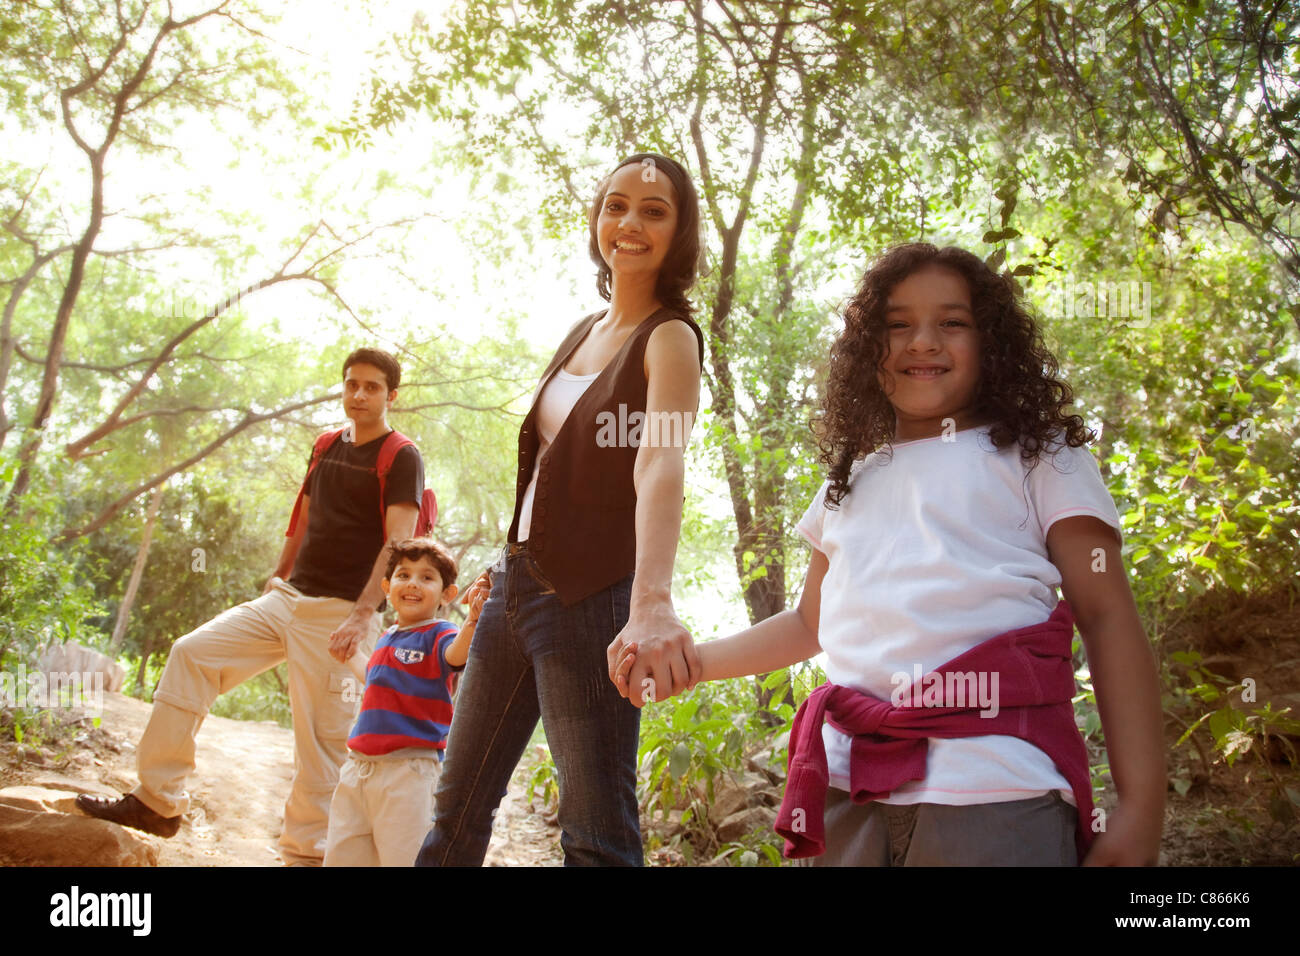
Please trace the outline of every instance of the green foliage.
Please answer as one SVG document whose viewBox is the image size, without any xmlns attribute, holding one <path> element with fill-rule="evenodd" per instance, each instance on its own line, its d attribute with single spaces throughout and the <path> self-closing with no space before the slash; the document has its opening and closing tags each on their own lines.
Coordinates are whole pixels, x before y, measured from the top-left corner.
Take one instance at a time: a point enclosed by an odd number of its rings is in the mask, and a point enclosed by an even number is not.
<svg viewBox="0 0 1300 956">
<path fill-rule="evenodd" d="M 752 683 L 746 679 L 699 685 L 692 691 L 647 707 L 642 716 L 638 761 L 640 785 L 638 790 L 643 814 L 665 818 L 679 811 L 681 830 L 666 844 L 684 855 L 688 863 L 725 859 L 729 865 L 780 864 L 782 840 L 769 828 L 750 834 L 739 843 L 721 844 L 708 812 L 721 774 L 740 775 L 748 768 L 785 774 L 787 741 L 796 708 L 788 696 L 792 688 L 801 698 L 825 679 L 819 668 L 805 664 L 769 674 L 762 686 L 774 694 L 768 711 L 756 709 Z M 658 840 L 652 838 L 647 845 L 651 851 L 659 846 Z M 776 717 L 773 728 L 765 714 Z"/>
<path fill-rule="evenodd" d="M 283 682 L 283 675 L 278 681 L 275 672 L 266 672 L 243 683 L 217 698 L 211 710 L 212 715 L 240 720 L 271 721 L 285 728 L 292 728 L 292 714 L 288 694 Z M 286 665 L 281 665 L 276 669 L 282 675 L 286 669 Z"/>
<path fill-rule="evenodd" d="M 100 611 L 93 594 L 93 579 L 80 553 L 51 545 L 51 538 L 61 519 L 59 503 L 53 496 L 31 494 L 21 512 L 0 512 L 0 605 L 0 667 L 7 668 L 32 662 L 39 646 L 54 641 L 76 640 L 93 646 L 101 636 L 87 621 Z M 12 484 L 17 468 L 11 456 L 0 456 L 0 499 Z"/>
<path fill-rule="evenodd" d="M 1216 758 L 1230 767 L 1239 759 L 1253 754 L 1271 784 L 1267 807 L 1272 820 L 1289 825 L 1300 819 L 1300 792 L 1288 786 L 1274 768 L 1269 752 L 1271 742 L 1277 746 L 1292 767 L 1298 766 L 1296 749 L 1289 738 L 1300 736 L 1300 721 L 1291 716 L 1289 707 L 1276 712 L 1269 700 L 1262 707 L 1246 705 L 1254 702 L 1253 684 L 1235 684 L 1206 668 L 1199 651 L 1178 651 L 1171 658 L 1185 670 L 1185 682 L 1178 681 L 1176 675 L 1167 684 L 1171 691 L 1166 708 L 1187 728 L 1174 746 L 1180 747 L 1201 730 L 1209 735 Z M 1172 782 L 1179 793 L 1186 793 L 1192 784 L 1186 776 L 1176 776 Z M 1201 715 L 1188 724 L 1176 715 L 1189 712 Z"/>
</svg>

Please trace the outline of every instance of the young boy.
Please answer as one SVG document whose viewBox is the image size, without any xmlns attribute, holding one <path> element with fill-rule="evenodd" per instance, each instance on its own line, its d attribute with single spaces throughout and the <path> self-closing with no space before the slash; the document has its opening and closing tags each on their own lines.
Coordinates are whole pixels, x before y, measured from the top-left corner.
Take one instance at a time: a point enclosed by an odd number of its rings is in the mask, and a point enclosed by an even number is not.
<svg viewBox="0 0 1300 956">
<path fill-rule="evenodd" d="M 451 677 L 464 667 L 479 614 L 489 589 L 482 577 L 470 588 L 463 601 L 471 606 L 465 626 L 459 630 L 436 614 L 458 596 L 456 562 L 443 546 L 428 537 L 408 539 L 392 547 L 382 588 L 397 617 L 397 623 L 381 637 L 367 666 L 358 652 L 346 662 L 365 686 L 360 712 L 348 742 L 349 753 L 331 802 L 324 862 L 326 866 L 411 866 L 433 819 L 434 798 L 447 732 L 452 720 Z"/>
</svg>

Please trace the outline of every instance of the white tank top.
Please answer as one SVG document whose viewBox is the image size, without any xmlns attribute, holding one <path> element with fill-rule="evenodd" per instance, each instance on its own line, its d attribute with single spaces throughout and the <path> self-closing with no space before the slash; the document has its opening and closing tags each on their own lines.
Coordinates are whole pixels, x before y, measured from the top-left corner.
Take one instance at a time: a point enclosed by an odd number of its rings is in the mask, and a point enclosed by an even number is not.
<svg viewBox="0 0 1300 956">
<path fill-rule="evenodd" d="M 517 536 L 519 542 L 527 541 L 531 525 L 531 515 L 540 466 L 543 459 L 571 411 L 593 381 L 599 376 L 599 372 L 581 376 L 569 374 L 561 368 L 556 371 L 539 396 L 536 422 L 539 438 L 539 444 L 532 476 L 525 492 L 521 508 Z"/>
</svg>

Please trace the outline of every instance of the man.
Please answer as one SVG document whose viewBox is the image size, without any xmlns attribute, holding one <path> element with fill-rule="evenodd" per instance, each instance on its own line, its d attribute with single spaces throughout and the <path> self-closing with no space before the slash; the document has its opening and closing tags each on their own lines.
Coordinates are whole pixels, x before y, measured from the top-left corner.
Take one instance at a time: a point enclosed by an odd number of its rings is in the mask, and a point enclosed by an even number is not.
<svg viewBox="0 0 1300 956">
<path fill-rule="evenodd" d="M 356 708 L 354 683 L 344 663 L 358 647 L 368 656 L 377 638 L 388 545 L 414 534 L 423 487 L 423 464 L 417 449 L 409 444 L 399 449 L 384 479 L 382 505 L 377 461 L 390 430 L 386 416 L 396 397 L 401 369 L 393 356 L 375 349 L 358 349 L 343 362 L 343 405 L 352 426 L 316 455 L 277 565 L 260 598 L 230 609 L 179 640 L 173 647 L 154 697 L 152 715 L 138 746 L 138 788 L 120 799 L 81 795 L 77 805 L 93 816 L 166 837 L 174 835 L 190 802 L 183 784 L 195 765 L 195 736 L 215 697 L 287 659 L 295 746 L 295 771 L 279 842 L 281 858 L 287 865 L 319 865 L 323 857 L 330 803 Z"/>
</svg>

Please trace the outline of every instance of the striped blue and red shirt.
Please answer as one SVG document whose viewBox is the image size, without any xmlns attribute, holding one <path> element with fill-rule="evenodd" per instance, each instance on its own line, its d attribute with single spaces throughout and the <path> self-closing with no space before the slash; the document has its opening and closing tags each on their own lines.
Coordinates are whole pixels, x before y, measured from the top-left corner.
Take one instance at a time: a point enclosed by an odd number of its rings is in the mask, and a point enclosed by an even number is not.
<svg viewBox="0 0 1300 956">
<path fill-rule="evenodd" d="M 449 684 L 452 674 L 462 669 L 447 664 L 446 651 L 458 634 L 457 626 L 445 620 L 432 620 L 401 629 L 395 625 L 381 636 L 367 666 L 365 687 L 358 717 L 347 745 L 352 751 L 372 756 L 380 756 L 402 748 L 413 747 L 443 750 L 453 711 Z"/>
</svg>

